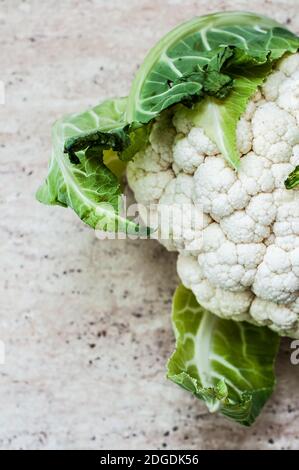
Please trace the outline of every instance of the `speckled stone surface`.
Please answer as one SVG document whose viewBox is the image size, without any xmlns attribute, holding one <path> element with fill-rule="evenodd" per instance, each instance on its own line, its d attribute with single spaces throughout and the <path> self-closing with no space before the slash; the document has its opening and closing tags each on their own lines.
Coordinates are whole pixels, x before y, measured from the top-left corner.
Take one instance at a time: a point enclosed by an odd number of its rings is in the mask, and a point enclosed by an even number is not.
<svg viewBox="0 0 299 470">
<path fill-rule="evenodd" d="M 0 366 L 0 449 L 141 449 L 169 448 L 174 449 L 266 449 L 299 448 L 299 366 L 291 366 L 289 340 L 284 340 L 278 363 L 278 387 L 257 423 L 249 430 L 208 413 L 203 405 L 165 379 L 165 362 L 175 346 L 170 321 L 170 303 L 177 281 L 174 256 L 152 241 L 101 241 L 68 210 L 40 206 L 34 199 L 35 189 L 45 175 L 50 146 L 50 128 L 53 121 L 63 114 L 81 110 L 109 96 L 126 95 L 131 80 L 146 51 L 163 34 L 178 23 L 193 16 L 221 9 L 247 9 L 249 1 L 193 0 L 51 0 L 39 1 L 1 0 L 0 5 L 0 31 L 1 79 L 6 83 L 6 105 L 0 105 L 0 179 L 1 322 L 0 337 L 6 348 L 6 363 Z M 298 0 L 271 1 L 251 0 L 250 9 L 269 14 L 299 32 Z"/>
</svg>

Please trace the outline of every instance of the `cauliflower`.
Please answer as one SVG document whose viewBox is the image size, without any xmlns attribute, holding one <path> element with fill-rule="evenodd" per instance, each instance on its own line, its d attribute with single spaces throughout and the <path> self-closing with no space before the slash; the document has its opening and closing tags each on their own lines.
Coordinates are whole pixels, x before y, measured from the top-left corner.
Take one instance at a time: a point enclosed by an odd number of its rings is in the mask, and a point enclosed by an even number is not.
<svg viewBox="0 0 299 470">
<path fill-rule="evenodd" d="M 232 168 L 202 127 L 195 125 L 177 112 L 164 114 L 154 122 L 148 147 L 137 153 L 127 168 L 127 181 L 134 192 L 136 200 L 144 205 L 149 213 L 162 211 L 163 207 L 176 205 L 181 208 L 172 219 L 168 239 L 161 237 L 161 219 L 157 237 L 166 247 L 179 253 L 177 265 L 178 273 L 184 285 L 192 290 L 200 304 L 220 317 L 266 325 L 281 335 L 299 338 L 299 191 L 285 189 L 284 181 L 299 163 L 299 52 L 283 58 L 250 101 L 237 126 L 237 146 L 241 157 L 238 172 Z M 186 221 L 183 216 L 188 207 L 189 211 Z"/>
<path fill-rule="evenodd" d="M 147 238 L 149 232 L 169 250 L 178 252 L 177 269 L 184 285 L 178 287 L 173 298 L 172 319 L 176 336 L 176 349 L 168 362 L 167 377 L 206 403 L 210 411 L 217 411 L 247 426 L 252 424 L 273 390 L 275 383 L 274 364 L 279 344 L 279 334 L 299 338 L 299 193 L 296 189 L 299 183 L 299 37 L 274 20 L 254 13 L 228 11 L 194 18 L 178 26 L 158 42 L 145 58 L 132 83 L 128 97 L 109 99 L 82 113 L 66 116 L 55 123 L 52 133 L 53 146 L 47 179 L 37 191 L 37 199 L 42 203 L 72 208 L 84 223 L 96 229 L 101 237 L 115 238 L 129 236 Z M 133 218 L 138 211 L 135 205 L 128 207 L 122 193 L 125 167 L 128 180 L 139 206 L 139 218 Z"/>
</svg>

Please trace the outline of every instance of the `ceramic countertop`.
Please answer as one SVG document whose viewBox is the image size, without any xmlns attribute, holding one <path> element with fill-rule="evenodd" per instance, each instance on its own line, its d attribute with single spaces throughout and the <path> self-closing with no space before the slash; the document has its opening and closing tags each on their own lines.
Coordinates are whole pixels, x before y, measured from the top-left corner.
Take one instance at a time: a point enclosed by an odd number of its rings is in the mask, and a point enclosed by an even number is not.
<svg viewBox="0 0 299 470">
<path fill-rule="evenodd" d="M 0 250 L 1 254 L 0 311 L 1 318 L 0 339 L 5 346 L 5 364 L 0 365 L 0 449 L 159 449 L 238 449 L 256 448 L 267 449 L 298 448 L 299 430 L 299 368 L 291 365 L 289 341 L 285 339 L 279 356 L 277 389 L 255 425 L 248 429 L 208 413 L 204 405 L 165 379 L 165 363 L 175 346 L 170 320 L 171 297 L 178 282 L 175 268 L 176 256 L 167 252 L 154 241 L 111 240 L 99 242 L 92 230 L 82 224 L 72 212 L 58 207 L 43 207 L 34 200 L 34 192 L 45 175 L 50 149 L 50 131 L 53 121 L 64 114 L 79 111 L 108 97 L 126 95 L 131 81 L 147 50 L 166 32 L 180 22 L 193 16 L 224 9 L 248 9 L 248 1 L 194 0 L 52 0 L 38 1 L 5 0 L 0 2 L 0 33 L 1 79 L 5 86 L 5 104 L 0 105 L 0 179 Z M 270 15 L 299 33 L 298 0 L 271 1 L 251 0 L 250 9 Z"/>
</svg>

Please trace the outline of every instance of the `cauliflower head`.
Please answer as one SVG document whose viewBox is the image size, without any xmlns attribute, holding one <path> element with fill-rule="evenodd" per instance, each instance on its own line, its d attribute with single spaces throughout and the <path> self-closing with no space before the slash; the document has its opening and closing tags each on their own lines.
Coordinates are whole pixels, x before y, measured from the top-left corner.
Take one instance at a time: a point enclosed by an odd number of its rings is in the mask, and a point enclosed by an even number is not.
<svg viewBox="0 0 299 470">
<path fill-rule="evenodd" d="M 52 134 L 53 145 L 47 178 L 37 191 L 37 199 L 44 204 L 69 207 L 104 239 L 130 236 L 147 238 L 149 230 L 169 250 L 178 252 L 178 272 L 184 285 L 179 286 L 173 298 L 172 319 L 176 335 L 176 349 L 168 362 L 167 377 L 206 403 L 210 411 L 216 411 L 246 426 L 252 424 L 272 392 L 275 384 L 274 364 L 279 344 L 278 334 L 299 337 L 299 207 L 298 203 L 299 165 L 299 37 L 274 20 L 254 13 L 239 11 L 219 12 L 190 19 L 168 33 L 149 51 L 134 78 L 127 97 L 109 99 L 83 112 L 65 116 L 54 124 Z M 123 197 L 123 178 L 126 166 L 128 180 L 139 206 L 139 215 L 145 220 L 142 225 L 135 205 L 128 207 Z"/>
<path fill-rule="evenodd" d="M 202 127 L 195 125 L 178 106 L 174 112 L 163 113 L 153 124 L 147 148 L 137 153 L 127 168 L 127 179 L 138 203 L 142 204 L 158 225 L 161 221 L 158 216 L 164 206 L 176 206 L 178 211 L 172 218 L 168 237 L 164 240 L 159 230 L 158 239 L 170 250 L 178 252 L 177 271 L 184 285 L 192 290 L 201 305 L 220 317 L 268 326 L 281 335 L 299 338 L 299 191 L 285 189 L 284 181 L 299 163 L 299 52 L 282 59 L 248 103 L 246 111 L 238 122 L 237 131 L 237 146 L 241 158 L 240 168 L 235 172 Z"/>
</svg>

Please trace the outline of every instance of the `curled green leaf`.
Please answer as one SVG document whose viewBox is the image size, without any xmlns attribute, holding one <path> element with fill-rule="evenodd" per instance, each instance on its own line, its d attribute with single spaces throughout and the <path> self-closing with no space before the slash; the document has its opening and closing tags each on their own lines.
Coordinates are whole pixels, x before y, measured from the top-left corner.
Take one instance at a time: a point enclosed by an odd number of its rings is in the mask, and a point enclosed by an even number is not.
<svg viewBox="0 0 299 470">
<path fill-rule="evenodd" d="M 81 143 L 86 141 L 86 129 L 106 128 L 118 125 L 116 110 L 122 110 L 123 99 L 118 103 L 114 100 L 109 103 L 115 114 L 111 113 L 115 120 L 111 118 L 105 120 L 102 116 L 103 107 L 98 106 L 83 113 L 64 118 L 54 125 L 52 133 L 53 148 L 47 178 L 37 192 L 37 199 L 42 203 L 52 205 L 54 204 L 72 208 L 81 220 L 93 228 L 103 231 L 116 232 L 124 232 L 129 234 L 143 236 L 147 234 L 148 230 L 125 218 L 122 214 L 122 196 L 120 181 L 110 168 L 111 155 L 104 155 L 104 150 L 111 147 L 106 145 L 109 139 L 113 140 L 117 134 L 103 133 L 104 139 L 94 140 L 92 146 L 89 140 L 87 145 Z M 75 142 L 78 137 L 84 136 L 77 147 L 73 145 L 73 158 L 69 158 L 69 156 L 65 151 L 66 142 Z M 103 106 L 106 112 L 109 107 L 106 101 Z"/>
<path fill-rule="evenodd" d="M 256 14 L 243 12 L 222 12 L 196 18 L 177 27 L 163 38 L 147 55 L 134 80 L 128 98 L 109 100 L 83 113 L 73 115 L 58 121 L 53 130 L 53 151 L 47 180 L 38 193 L 38 199 L 43 202 L 70 206 L 84 220 L 94 227 L 95 220 L 92 214 L 99 199 L 109 205 L 113 195 L 120 191 L 119 185 L 106 169 L 115 171 L 119 175 L 124 168 L 124 163 L 130 160 L 147 145 L 152 123 L 166 110 L 171 107 L 177 112 L 177 105 L 181 104 L 179 112 L 189 112 L 195 125 L 202 126 L 224 157 L 237 170 L 240 159 L 236 144 L 236 126 L 249 100 L 271 71 L 275 62 L 286 53 L 295 53 L 299 47 L 299 38 L 273 20 Z M 88 162 L 91 149 L 96 149 L 98 161 Z M 94 172 L 93 177 L 85 170 L 91 165 Z M 88 194 L 93 196 L 88 203 Z M 118 157 L 120 164 L 115 163 Z M 90 210 L 90 216 L 85 214 Z"/>
<path fill-rule="evenodd" d="M 168 363 L 168 378 L 190 392 L 205 402 L 211 412 L 218 411 L 222 414 L 246 426 L 251 425 L 259 414 L 265 403 L 272 393 L 275 383 L 274 364 L 279 344 L 279 336 L 266 327 L 260 327 L 244 322 L 238 322 L 222 319 L 212 314 L 199 305 L 193 293 L 181 285 L 176 291 L 173 302 L 172 318 L 176 337 L 176 349 Z"/>
<path fill-rule="evenodd" d="M 285 181 L 285 186 L 288 190 L 296 188 L 299 184 L 299 166 L 295 166 L 297 167 L 290 173 L 288 177 Z"/>
</svg>

